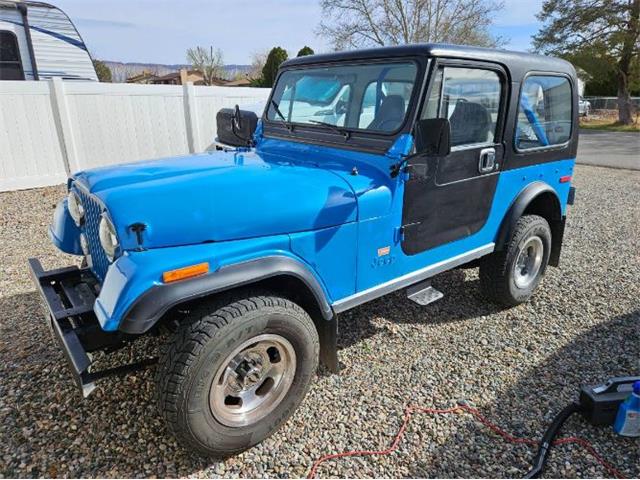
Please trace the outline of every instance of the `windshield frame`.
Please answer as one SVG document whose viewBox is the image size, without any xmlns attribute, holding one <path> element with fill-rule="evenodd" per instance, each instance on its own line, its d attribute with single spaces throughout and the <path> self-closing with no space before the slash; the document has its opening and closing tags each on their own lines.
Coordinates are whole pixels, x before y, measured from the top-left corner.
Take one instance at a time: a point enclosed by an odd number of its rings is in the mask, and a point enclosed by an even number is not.
<svg viewBox="0 0 640 480">
<path fill-rule="evenodd" d="M 279 71 L 261 117 L 264 129 L 263 134 L 267 139 L 271 137 L 313 144 L 317 143 L 359 150 L 365 150 L 378 152 L 382 150 L 386 151 L 400 134 L 409 132 L 413 125 L 424 86 L 425 75 L 430 62 L 430 57 L 414 55 L 410 56 L 384 57 L 373 59 L 353 59 L 300 65 L 284 66 Z M 324 126 L 310 123 L 288 122 L 294 131 L 287 130 L 279 118 L 269 119 L 267 115 L 276 92 L 276 88 L 285 72 L 311 70 L 324 67 L 339 66 L 370 66 L 374 64 L 402 64 L 413 63 L 416 68 L 416 74 L 411 95 L 402 124 L 395 130 L 390 132 L 358 128 L 338 126 L 342 130 L 350 132 L 348 138 Z"/>
</svg>

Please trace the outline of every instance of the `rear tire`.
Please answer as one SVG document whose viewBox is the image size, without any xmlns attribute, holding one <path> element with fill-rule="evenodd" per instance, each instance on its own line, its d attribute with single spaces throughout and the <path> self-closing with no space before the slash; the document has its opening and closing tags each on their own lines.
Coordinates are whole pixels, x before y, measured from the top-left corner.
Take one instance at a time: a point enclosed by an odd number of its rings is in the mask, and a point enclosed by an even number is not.
<svg viewBox="0 0 640 480">
<path fill-rule="evenodd" d="M 491 301 L 506 306 L 516 306 L 528 300 L 533 294 L 545 274 L 550 255 L 552 241 L 551 232 L 548 223 L 544 218 L 537 215 L 525 215 L 518 220 L 510 241 L 503 250 L 494 253 L 482 259 L 479 272 L 481 290 Z"/>
<path fill-rule="evenodd" d="M 319 341 L 315 326 L 308 314 L 298 305 L 283 297 L 245 294 L 222 298 L 215 305 L 205 304 L 195 308 L 177 330 L 161 358 L 156 376 L 159 409 L 169 428 L 183 446 L 208 456 L 223 457 L 240 452 L 259 443 L 278 429 L 298 407 L 308 390 L 318 365 Z"/>
</svg>

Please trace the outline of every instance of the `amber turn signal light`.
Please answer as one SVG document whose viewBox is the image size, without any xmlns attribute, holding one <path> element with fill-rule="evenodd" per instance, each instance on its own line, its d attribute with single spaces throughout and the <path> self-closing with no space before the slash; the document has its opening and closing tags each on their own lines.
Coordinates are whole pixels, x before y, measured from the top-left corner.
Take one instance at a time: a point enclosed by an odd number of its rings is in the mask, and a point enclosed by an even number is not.
<svg viewBox="0 0 640 480">
<path fill-rule="evenodd" d="M 203 275 L 209 272 L 209 263 L 205 262 L 169 271 L 163 272 L 162 278 L 164 283 L 169 283 L 194 277 L 198 276 Z"/>
</svg>

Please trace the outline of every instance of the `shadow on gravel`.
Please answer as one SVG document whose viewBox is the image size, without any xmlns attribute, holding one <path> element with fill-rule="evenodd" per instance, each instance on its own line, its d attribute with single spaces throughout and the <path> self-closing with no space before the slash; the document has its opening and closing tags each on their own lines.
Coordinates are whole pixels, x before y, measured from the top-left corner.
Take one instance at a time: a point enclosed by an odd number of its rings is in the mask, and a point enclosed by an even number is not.
<svg viewBox="0 0 640 480">
<path fill-rule="evenodd" d="M 373 318 L 380 317 L 397 324 L 424 324 L 437 325 L 455 322 L 461 322 L 496 313 L 501 311 L 505 308 L 489 302 L 481 295 L 478 279 L 466 280 L 465 271 L 458 269 L 443 273 L 433 278 L 432 285 L 445 294 L 443 298 L 425 307 L 416 304 L 407 298 L 404 290 L 381 298 L 363 305 L 345 313 L 340 316 L 339 325 L 338 343 L 339 349 L 347 348 L 377 334 L 382 329 L 375 325 Z"/>
<path fill-rule="evenodd" d="M 578 388 L 584 384 L 598 384 L 613 376 L 640 375 L 640 309 L 596 326 L 548 357 L 547 361 L 521 375 L 516 383 L 507 389 L 496 393 L 496 400 L 489 405 L 477 404 L 482 413 L 509 432 L 518 436 L 539 439 L 553 418 L 565 405 L 578 398 Z M 456 423 L 456 435 L 430 450 L 429 461 L 414 463 L 410 477 L 449 477 L 472 472 L 479 477 L 518 477 L 527 473 L 536 448 L 508 444 L 465 415 L 438 420 Z M 577 435 L 590 441 L 601 454 L 629 478 L 638 478 L 640 474 L 640 439 L 623 438 L 614 434 L 611 428 L 599 428 L 591 426 L 578 415 L 571 418 L 563 430 L 564 435 Z M 553 450 L 546 472 L 547 477 L 567 477 L 590 478 L 608 475 L 607 471 L 580 448 L 564 446 Z M 499 462 L 485 462 L 483 458 L 502 458 Z"/>
</svg>

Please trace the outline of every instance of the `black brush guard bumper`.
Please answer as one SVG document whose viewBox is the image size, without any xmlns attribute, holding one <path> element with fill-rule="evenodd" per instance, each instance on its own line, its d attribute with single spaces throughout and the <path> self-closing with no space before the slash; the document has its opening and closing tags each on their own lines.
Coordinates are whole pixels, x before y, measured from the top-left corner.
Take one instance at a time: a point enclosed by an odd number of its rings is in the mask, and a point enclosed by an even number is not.
<svg viewBox="0 0 640 480">
<path fill-rule="evenodd" d="M 92 361 L 89 353 L 99 351 L 112 352 L 121 348 L 136 337 L 116 332 L 105 332 L 101 327 L 93 311 L 98 283 L 89 268 L 81 269 L 75 266 L 52 270 L 44 271 L 38 259 L 31 258 L 29 262 L 32 278 L 45 304 L 45 320 L 55 339 L 66 356 L 72 374 L 84 397 L 88 396 L 96 387 L 95 383 L 98 379 L 114 375 L 120 375 L 143 369 L 156 362 L 156 358 L 95 372 L 91 371 Z"/>
</svg>

